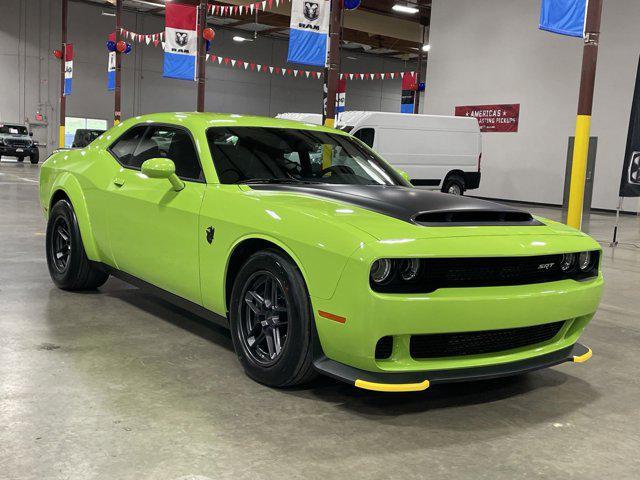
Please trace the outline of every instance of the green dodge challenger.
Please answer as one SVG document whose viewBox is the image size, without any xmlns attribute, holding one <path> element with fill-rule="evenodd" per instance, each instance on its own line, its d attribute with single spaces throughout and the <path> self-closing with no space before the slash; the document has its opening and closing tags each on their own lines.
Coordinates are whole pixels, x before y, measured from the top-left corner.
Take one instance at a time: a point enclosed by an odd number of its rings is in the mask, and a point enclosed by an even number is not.
<svg viewBox="0 0 640 480">
<path fill-rule="evenodd" d="M 587 235 L 559 223 L 495 203 L 417 189 L 359 140 L 339 131 L 302 123 L 238 115 L 168 113 L 134 117 L 112 128 L 83 149 L 56 152 L 41 166 L 40 201 L 47 220 L 46 251 L 49 270 L 54 283 L 65 290 L 97 289 L 112 275 L 146 289 L 230 328 L 235 351 L 248 376 L 264 384 L 279 387 L 305 383 L 319 372 L 365 389 L 384 391 L 420 391 L 433 384 L 513 375 L 570 361 L 583 362 L 592 352 L 577 341 L 598 307 L 603 286 L 600 246 Z"/>
</svg>

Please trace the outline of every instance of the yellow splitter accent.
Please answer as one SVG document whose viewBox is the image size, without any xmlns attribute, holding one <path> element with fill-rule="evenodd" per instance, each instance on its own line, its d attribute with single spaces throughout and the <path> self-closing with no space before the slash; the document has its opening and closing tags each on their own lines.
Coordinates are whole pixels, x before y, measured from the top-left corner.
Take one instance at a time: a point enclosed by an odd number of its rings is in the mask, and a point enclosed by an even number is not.
<svg viewBox="0 0 640 480">
<path fill-rule="evenodd" d="M 587 352 L 581 355 L 573 357 L 573 362 L 578 363 L 583 363 L 590 359 L 592 356 L 592 350 L 589 348 Z"/>
<path fill-rule="evenodd" d="M 429 380 L 424 380 L 423 382 L 402 384 L 393 384 L 375 383 L 358 379 L 354 382 L 356 387 L 368 390 L 386 392 L 410 392 L 423 391 L 429 388 L 430 384 Z"/>
</svg>

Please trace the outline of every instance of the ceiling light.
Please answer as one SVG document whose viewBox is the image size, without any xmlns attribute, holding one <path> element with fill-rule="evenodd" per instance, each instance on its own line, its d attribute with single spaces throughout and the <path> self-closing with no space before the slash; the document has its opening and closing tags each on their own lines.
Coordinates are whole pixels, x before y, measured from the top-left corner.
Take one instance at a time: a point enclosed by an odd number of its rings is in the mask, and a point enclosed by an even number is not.
<svg viewBox="0 0 640 480">
<path fill-rule="evenodd" d="M 114 17 L 117 15 L 114 13 L 102 11 L 101 14 L 101 15 L 106 16 Z"/>
<path fill-rule="evenodd" d="M 429 52 L 431 47 L 430 48 L 430 44 L 426 44 L 422 46 L 422 51 L 425 52 Z"/>
<path fill-rule="evenodd" d="M 234 36 L 233 39 L 233 41 L 237 42 L 241 42 L 252 41 L 252 39 L 250 39 L 240 36 Z"/>
<path fill-rule="evenodd" d="M 418 8 L 407 5 L 400 4 L 397 4 L 393 5 L 392 10 L 403 13 L 414 14 L 415 14 L 419 12 Z"/>
<path fill-rule="evenodd" d="M 165 8 L 165 5 L 161 3 L 154 2 L 145 0 L 131 0 L 135 3 L 137 3 L 146 5 L 158 8 Z"/>
</svg>

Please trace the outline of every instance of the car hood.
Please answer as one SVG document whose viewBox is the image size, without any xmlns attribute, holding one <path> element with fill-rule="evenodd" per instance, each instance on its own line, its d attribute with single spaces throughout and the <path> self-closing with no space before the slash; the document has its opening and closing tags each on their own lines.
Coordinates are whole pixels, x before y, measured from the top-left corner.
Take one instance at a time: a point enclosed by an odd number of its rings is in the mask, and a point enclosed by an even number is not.
<svg viewBox="0 0 640 480">
<path fill-rule="evenodd" d="M 435 238 L 465 236 L 528 235 L 554 235 L 563 234 L 580 235 L 580 233 L 561 224 L 537 218 L 522 210 L 492 202 L 468 197 L 458 196 L 414 188 L 397 186 L 309 184 L 261 184 L 249 186 L 251 190 L 264 195 L 274 205 L 286 206 L 304 214 L 311 214 L 338 221 L 346 222 L 380 240 L 404 238 Z"/>
</svg>

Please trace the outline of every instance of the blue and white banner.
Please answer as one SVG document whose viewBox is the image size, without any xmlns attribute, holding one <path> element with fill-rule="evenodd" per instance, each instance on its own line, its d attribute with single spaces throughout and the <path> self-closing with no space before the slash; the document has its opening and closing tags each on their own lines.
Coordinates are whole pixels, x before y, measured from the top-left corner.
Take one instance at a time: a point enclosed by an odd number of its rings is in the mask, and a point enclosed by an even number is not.
<svg viewBox="0 0 640 480">
<path fill-rule="evenodd" d="M 163 76 L 177 79 L 196 80 L 197 38 L 197 9 L 195 5 L 167 3 L 165 17 L 165 31 Z"/>
<path fill-rule="evenodd" d="M 321 67 L 327 66 L 327 51 L 329 36 L 330 0 L 292 0 L 288 61 L 290 62 Z"/>
<path fill-rule="evenodd" d="M 72 91 L 73 67 L 73 44 L 66 44 L 65 47 L 64 56 L 65 68 L 63 96 L 67 96 L 71 95 Z"/>
<path fill-rule="evenodd" d="M 542 0 L 539 28 L 554 33 L 582 38 L 584 35 L 585 19 L 588 0 Z"/>
<path fill-rule="evenodd" d="M 108 91 L 115 91 L 116 62 L 116 52 L 108 52 L 108 66 L 107 85 Z"/>
<path fill-rule="evenodd" d="M 109 51 L 108 54 L 107 82 L 108 91 L 115 91 L 116 62 L 116 53 L 114 50 L 113 52 Z M 108 35 L 108 41 L 114 42 L 115 46 L 116 37 L 115 32 Z"/>
</svg>

